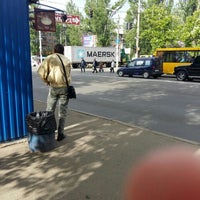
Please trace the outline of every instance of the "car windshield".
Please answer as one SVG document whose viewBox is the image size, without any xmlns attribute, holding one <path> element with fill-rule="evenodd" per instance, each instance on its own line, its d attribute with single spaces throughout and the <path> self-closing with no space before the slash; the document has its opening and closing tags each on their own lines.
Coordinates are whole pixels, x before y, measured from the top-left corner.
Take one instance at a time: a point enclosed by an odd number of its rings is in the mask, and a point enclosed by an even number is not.
<svg viewBox="0 0 200 200">
<path fill-rule="evenodd" d="M 134 67 L 135 65 L 135 61 L 133 61 L 129 63 L 128 66 L 129 67 Z"/>
</svg>

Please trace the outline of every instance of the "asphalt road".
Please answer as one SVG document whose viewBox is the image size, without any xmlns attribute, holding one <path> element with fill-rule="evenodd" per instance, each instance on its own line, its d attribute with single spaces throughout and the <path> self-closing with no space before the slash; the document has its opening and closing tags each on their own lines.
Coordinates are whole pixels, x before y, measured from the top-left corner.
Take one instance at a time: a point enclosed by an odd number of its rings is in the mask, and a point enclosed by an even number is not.
<svg viewBox="0 0 200 200">
<path fill-rule="evenodd" d="M 172 78 L 145 79 L 141 78 L 118 77 L 116 74 L 112 74 L 108 72 L 93 74 L 90 69 L 85 72 L 87 73 L 81 73 L 80 70 L 72 70 L 73 85 L 76 87 L 77 93 L 77 100 L 70 100 L 69 108 L 72 109 L 98 115 L 147 128 L 156 131 L 193 141 L 200 142 L 200 135 L 199 131 L 200 119 L 200 97 L 199 93 L 200 89 L 200 82 L 179 82 Z M 48 92 L 48 88 L 41 81 L 33 70 L 33 78 L 34 98 L 41 101 L 46 101 L 46 97 Z"/>
</svg>

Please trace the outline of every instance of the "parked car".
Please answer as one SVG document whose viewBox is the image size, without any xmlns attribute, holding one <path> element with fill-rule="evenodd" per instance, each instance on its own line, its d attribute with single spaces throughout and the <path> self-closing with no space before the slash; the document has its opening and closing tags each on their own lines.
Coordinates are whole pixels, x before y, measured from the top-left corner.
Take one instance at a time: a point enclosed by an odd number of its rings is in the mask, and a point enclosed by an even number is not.
<svg viewBox="0 0 200 200">
<path fill-rule="evenodd" d="M 31 66 L 34 67 L 38 67 L 39 59 L 39 57 L 37 56 L 31 56 Z"/>
<path fill-rule="evenodd" d="M 134 59 L 128 63 L 125 67 L 120 68 L 117 70 L 117 74 L 120 76 L 131 76 L 129 77 L 136 76 L 141 76 L 145 78 L 153 77 L 156 78 L 162 75 L 162 67 L 160 59 L 157 57 L 141 57 L 143 58 L 138 58 Z"/>
<path fill-rule="evenodd" d="M 174 70 L 174 76 L 175 74 L 178 81 L 192 80 L 194 78 L 198 78 L 199 80 L 200 76 L 200 56 L 197 56 L 194 60 L 192 64 L 188 65 L 180 66 L 175 67 Z"/>
<path fill-rule="evenodd" d="M 38 64 L 35 60 L 31 60 L 31 66 L 34 67 L 38 67 Z"/>
</svg>

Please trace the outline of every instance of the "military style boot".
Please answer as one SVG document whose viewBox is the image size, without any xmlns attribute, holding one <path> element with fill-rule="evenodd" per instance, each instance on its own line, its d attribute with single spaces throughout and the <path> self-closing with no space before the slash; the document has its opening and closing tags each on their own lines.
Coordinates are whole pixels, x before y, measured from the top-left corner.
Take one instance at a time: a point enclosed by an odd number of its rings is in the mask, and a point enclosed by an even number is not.
<svg viewBox="0 0 200 200">
<path fill-rule="evenodd" d="M 59 119 L 58 132 L 57 142 L 58 141 L 60 141 L 64 139 L 65 137 L 64 133 L 65 119 Z"/>
</svg>

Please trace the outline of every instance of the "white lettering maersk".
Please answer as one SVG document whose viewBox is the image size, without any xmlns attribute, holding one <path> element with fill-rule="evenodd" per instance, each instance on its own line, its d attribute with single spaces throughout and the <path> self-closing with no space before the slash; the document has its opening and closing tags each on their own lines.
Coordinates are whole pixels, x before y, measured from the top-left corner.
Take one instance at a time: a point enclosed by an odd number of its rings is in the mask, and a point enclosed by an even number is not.
<svg viewBox="0 0 200 200">
<path fill-rule="evenodd" d="M 90 51 L 90 53 L 88 50 L 87 55 L 87 57 L 91 57 L 96 58 L 101 57 L 99 58 L 104 57 L 112 57 L 114 60 L 115 56 L 115 52 L 105 51 L 96 51 L 98 52 L 94 51 Z"/>
<path fill-rule="evenodd" d="M 74 46 L 65 46 L 65 56 L 67 56 L 70 60 L 72 64 L 73 67 L 75 68 L 79 66 L 82 58 L 87 62 L 85 63 L 91 64 L 95 58 L 99 64 L 101 62 L 105 64 L 106 64 L 107 67 L 109 67 L 113 59 L 115 60 L 116 56 L 116 51 L 115 47 L 92 47 Z M 120 60 L 120 56 L 119 54 L 119 58 Z"/>
</svg>

